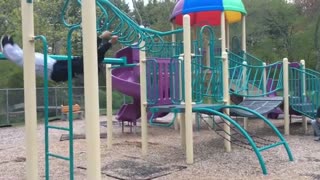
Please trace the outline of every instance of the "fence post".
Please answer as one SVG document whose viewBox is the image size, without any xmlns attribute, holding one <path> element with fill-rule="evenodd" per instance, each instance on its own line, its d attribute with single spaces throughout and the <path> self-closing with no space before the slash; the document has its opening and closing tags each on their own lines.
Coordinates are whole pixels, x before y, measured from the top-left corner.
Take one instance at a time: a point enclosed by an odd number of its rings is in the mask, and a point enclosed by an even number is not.
<svg viewBox="0 0 320 180">
<path fill-rule="evenodd" d="M 10 124 L 9 115 L 9 93 L 7 92 L 9 92 L 7 88 L 6 90 L 6 116 L 7 124 L 9 125 Z"/>
<path fill-rule="evenodd" d="M 54 91 L 55 102 L 56 112 L 56 116 L 58 116 L 58 108 L 57 95 L 57 89 L 55 86 Z"/>
</svg>

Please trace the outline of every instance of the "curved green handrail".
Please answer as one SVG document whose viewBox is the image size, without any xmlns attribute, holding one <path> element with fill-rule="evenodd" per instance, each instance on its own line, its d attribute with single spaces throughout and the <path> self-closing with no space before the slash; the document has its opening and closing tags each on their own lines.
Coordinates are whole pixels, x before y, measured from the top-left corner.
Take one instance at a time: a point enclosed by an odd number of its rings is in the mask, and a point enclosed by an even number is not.
<svg viewBox="0 0 320 180">
<path fill-rule="evenodd" d="M 223 105 L 225 106 L 221 106 L 221 110 L 224 109 L 238 109 L 249 112 L 261 119 L 265 123 L 274 131 L 285 147 L 286 150 L 290 161 L 293 161 L 293 157 L 290 149 L 288 144 L 285 139 L 281 134 L 279 131 L 267 118 L 253 110 L 247 108 L 242 106 L 236 105 Z"/>
<path fill-rule="evenodd" d="M 102 13 L 97 19 L 97 31 L 100 32 L 104 30 L 102 29 L 106 29 L 108 24 L 107 21 L 105 21 L 102 20 L 104 19 L 108 19 L 108 14 L 107 12 L 99 2 L 96 2 L 97 6 L 102 12 Z M 100 23 L 102 22 L 103 21 L 103 23 L 101 26 Z"/>
<path fill-rule="evenodd" d="M 210 49 L 210 53 L 214 53 L 215 39 L 215 35 L 213 27 L 211 26 L 206 25 L 206 26 L 201 27 L 199 34 L 199 44 L 201 45 L 200 48 L 203 49 L 202 44 L 203 46 L 203 39 L 204 39 L 203 35 L 205 31 L 208 31 L 209 33 L 209 39 Z M 211 67 L 214 63 L 214 57 L 215 55 L 210 54 L 210 61 Z"/>
<path fill-rule="evenodd" d="M 246 138 L 253 149 L 257 157 L 260 164 L 262 170 L 265 175 L 267 174 L 267 170 L 262 156 L 257 147 L 257 146 L 254 141 L 251 137 L 246 131 L 246 130 L 241 127 L 235 120 L 231 119 L 231 117 L 227 116 L 227 115 L 215 110 L 207 108 L 193 108 L 194 113 L 195 112 L 204 113 L 209 113 L 215 115 L 217 115 L 221 117 L 232 124 L 234 126 L 240 131 L 242 135 Z"/>
<path fill-rule="evenodd" d="M 81 22 L 74 24 L 69 24 L 65 18 L 65 17 L 70 0 L 69 2 L 69 0 L 65 0 L 64 3 L 64 4 L 61 10 L 61 15 L 60 17 L 65 27 L 66 26 L 68 28 L 70 28 L 74 26 L 77 26 L 81 24 Z M 78 2 L 79 4 L 79 1 Z"/>
<path fill-rule="evenodd" d="M 272 123 L 265 118 L 265 117 L 258 113 L 254 111 L 244 107 L 235 105 L 229 105 L 225 106 L 221 106 L 221 110 L 228 108 L 230 109 L 234 108 L 235 109 L 239 109 L 250 112 L 255 115 L 261 119 L 270 127 L 274 130 L 274 131 L 281 141 L 281 142 L 274 145 L 271 145 L 264 148 L 257 148 L 256 144 L 255 143 L 251 137 L 246 131 L 246 130 L 241 127 L 236 121 L 232 119 L 228 116 L 227 115 L 215 110 L 207 108 L 193 108 L 194 113 L 195 112 L 204 113 L 209 113 L 220 116 L 224 119 L 231 123 L 234 126 L 241 132 L 244 137 L 246 137 L 249 143 L 253 149 L 259 161 L 263 174 L 267 174 L 267 172 L 263 158 L 261 155 L 260 151 L 261 151 L 283 144 L 287 152 L 290 161 L 293 161 L 293 157 L 290 149 L 285 139 L 284 138 Z"/>
</svg>

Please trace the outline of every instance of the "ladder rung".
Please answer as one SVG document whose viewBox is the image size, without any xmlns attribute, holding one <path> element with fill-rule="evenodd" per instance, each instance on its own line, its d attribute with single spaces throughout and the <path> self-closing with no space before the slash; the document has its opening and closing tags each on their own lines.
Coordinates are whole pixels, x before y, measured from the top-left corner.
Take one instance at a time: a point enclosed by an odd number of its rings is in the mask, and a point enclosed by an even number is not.
<svg viewBox="0 0 320 180">
<path fill-rule="evenodd" d="M 54 129 L 67 131 L 71 130 L 68 128 L 56 126 L 48 126 L 46 127 L 50 129 Z"/>
<path fill-rule="evenodd" d="M 260 152 L 266 150 L 277 146 L 282 145 L 285 143 L 281 141 L 282 142 L 279 142 L 265 146 L 258 149 Z"/>
<path fill-rule="evenodd" d="M 70 158 L 68 157 L 58 155 L 50 153 L 48 153 L 48 156 L 54 157 L 60 159 L 66 160 L 70 160 Z"/>
</svg>

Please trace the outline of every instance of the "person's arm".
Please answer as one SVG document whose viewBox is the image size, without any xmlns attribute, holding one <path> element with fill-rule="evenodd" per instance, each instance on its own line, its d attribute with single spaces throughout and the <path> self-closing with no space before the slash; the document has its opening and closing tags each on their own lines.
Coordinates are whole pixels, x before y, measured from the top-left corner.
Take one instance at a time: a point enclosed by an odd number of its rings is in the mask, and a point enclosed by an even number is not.
<svg viewBox="0 0 320 180">
<path fill-rule="evenodd" d="M 113 44 L 116 44 L 118 40 L 118 36 L 112 36 L 110 40 L 104 43 L 99 47 L 98 48 L 98 63 L 100 64 L 103 60 L 105 56 L 105 53 L 111 48 Z"/>
</svg>

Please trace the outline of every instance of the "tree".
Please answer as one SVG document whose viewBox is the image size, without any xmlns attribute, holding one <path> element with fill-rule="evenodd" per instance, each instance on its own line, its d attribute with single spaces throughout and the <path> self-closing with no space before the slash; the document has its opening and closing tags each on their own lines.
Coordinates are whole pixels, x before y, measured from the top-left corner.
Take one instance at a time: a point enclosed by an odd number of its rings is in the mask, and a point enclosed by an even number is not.
<svg viewBox="0 0 320 180">
<path fill-rule="evenodd" d="M 319 14 L 320 6 L 320 1 L 318 0 L 295 0 L 295 3 L 296 5 L 299 9 L 302 15 L 303 15 L 307 16 L 310 21 L 307 22 L 312 22 L 315 16 L 316 18 L 316 22 L 314 26 L 314 36 L 313 34 L 314 40 L 314 48 L 316 56 L 316 62 L 315 69 L 319 71 L 320 69 L 320 12 Z"/>
<path fill-rule="evenodd" d="M 248 13 L 247 18 L 247 39 L 248 49 L 256 53 L 258 57 L 262 57 L 270 62 L 277 61 L 287 56 L 291 60 L 297 60 L 297 58 L 303 56 L 300 50 L 302 48 L 311 46 L 302 44 L 301 38 L 305 38 L 305 30 L 308 25 L 306 25 L 305 17 L 300 14 L 299 8 L 294 4 L 288 3 L 284 0 L 264 0 L 266 1 L 258 0 L 243 0 Z"/>
</svg>

